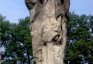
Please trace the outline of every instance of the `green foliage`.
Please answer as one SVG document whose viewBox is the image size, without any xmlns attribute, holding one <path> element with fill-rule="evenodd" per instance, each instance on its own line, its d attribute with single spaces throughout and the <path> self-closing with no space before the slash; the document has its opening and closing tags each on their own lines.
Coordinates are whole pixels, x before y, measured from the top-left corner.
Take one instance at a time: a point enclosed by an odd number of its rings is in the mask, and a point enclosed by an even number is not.
<svg viewBox="0 0 93 64">
<path fill-rule="evenodd" d="M 70 13 L 70 19 L 68 23 L 68 42 L 66 52 L 66 56 L 65 60 L 66 62 L 69 61 L 70 63 L 71 64 L 81 64 L 82 61 L 83 63 L 87 61 L 90 63 L 88 64 L 93 64 L 93 39 L 92 41 L 93 37 L 92 35 L 93 33 L 91 30 L 93 25 L 92 21 L 93 23 L 93 17 L 92 16 L 88 16 L 84 15 L 79 16 L 73 13 Z"/>
<path fill-rule="evenodd" d="M 30 64 L 32 53 L 32 48 L 30 47 L 32 47 L 31 43 L 31 39 L 29 27 L 29 21 L 30 23 L 29 17 L 23 18 L 25 19 L 20 19 L 19 22 L 19 24 L 14 24 L 16 23 L 12 24 L 14 23 L 9 23 L 9 21 L 6 21 L 5 18 L 4 19 L 1 15 L 0 17 L 0 36 L 1 36 L 0 40 L 2 44 L 2 46 L 3 44 L 5 48 L 5 52 L 4 56 L 5 60 L 2 64 L 17 64 L 17 62 L 21 63 L 25 63 Z"/>
<path fill-rule="evenodd" d="M 7 37 L 10 31 L 10 27 L 9 29 L 10 24 L 9 21 L 5 20 L 5 18 L 0 15 L 0 41 L 2 41 L 1 45 L 2 44 L 8 43 L 7 42 Z"/>
</svg>

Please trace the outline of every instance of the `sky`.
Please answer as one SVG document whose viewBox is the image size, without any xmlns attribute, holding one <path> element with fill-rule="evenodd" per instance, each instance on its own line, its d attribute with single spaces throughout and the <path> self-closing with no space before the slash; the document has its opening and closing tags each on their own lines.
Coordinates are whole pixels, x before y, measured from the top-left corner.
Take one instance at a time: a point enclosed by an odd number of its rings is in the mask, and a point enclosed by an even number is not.
<svg viewBox="0 0 93 64">
<path fill-rule="evenodd" d="M 0 0 L 0 13 L 1 15 L 6 17 L 6 19 L 10 21 L 12 23 L 18 23 L 18 20 L 21 18 L 26 18 L 24 17 L 29 16 L 29 13 L 25 5 L 24 0 Z M 89 14 L 93 15 L 93 0 L 69 0 L 71 1 L 70 8 L 70 12 L 74 12 L 73 11 L 77 14 L 79 15 L 84 14 L 89 15 Z"/>
</svg>

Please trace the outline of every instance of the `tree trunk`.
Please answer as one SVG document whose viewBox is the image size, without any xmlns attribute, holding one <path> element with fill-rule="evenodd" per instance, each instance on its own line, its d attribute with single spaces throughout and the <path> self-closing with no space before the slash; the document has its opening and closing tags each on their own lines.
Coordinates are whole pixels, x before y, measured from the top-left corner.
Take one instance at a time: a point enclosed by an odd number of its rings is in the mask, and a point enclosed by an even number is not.
<svg viewBox="0 0 93 64">
<path fill-rule="evenodd" d="M 66 44 L 67 39 L 66 35 L 67 37 L 66 33 L 67 35 L 66 25 L 68 18 L 68 14 L 70 2 L 69 0 L 25 0 L 26 5 L 29 10 L 30 14 L 30 26 L 32 38 L 32 40 L 33 54 L 36 64 L 64 64 L 64 58 L 65 52 L 64 52 Z"/>
</svg>

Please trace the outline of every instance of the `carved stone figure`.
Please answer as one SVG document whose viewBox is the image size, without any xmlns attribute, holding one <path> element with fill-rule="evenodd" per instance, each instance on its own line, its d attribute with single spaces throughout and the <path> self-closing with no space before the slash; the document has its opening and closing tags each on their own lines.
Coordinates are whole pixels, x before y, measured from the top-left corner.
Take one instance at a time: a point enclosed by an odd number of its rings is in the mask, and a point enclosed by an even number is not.
<svg viewBox="0 0 93 64">
<path fill-rule="evenodd" d="M 66 30 L 67 32 L 66 28 L 66 24 L 68 20 L 68 15 L 70 3 L 70 0 L 25 0 L 26 5 L 30 13 L 30 27 L 32 38 L 32 42 L 33 54 L 36 64 L 64 64 L 63 59 L 64 61 L 64 52 L 66 44 L 67 39 L 66 34 L 67 34 Z"/>
</svg>

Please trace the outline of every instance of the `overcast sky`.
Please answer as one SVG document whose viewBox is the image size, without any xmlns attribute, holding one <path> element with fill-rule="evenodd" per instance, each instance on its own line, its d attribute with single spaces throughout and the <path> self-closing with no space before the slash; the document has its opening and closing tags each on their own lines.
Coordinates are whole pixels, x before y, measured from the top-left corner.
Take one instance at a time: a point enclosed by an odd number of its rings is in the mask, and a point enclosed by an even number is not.
<svg viewBox="0 0 93 64">
<path fill-rule="evenodd" d="M 26 18 L 24 17 L 29 16 L 29 13 L 25 5 L 24 0 L 0 0 L 0 14 L 7 17 L 6 18 L 6 19 L 13 23 L 18 23 L 18 19 L 22 18 Z M 93 15 L 93 0 L 71 0 L 70 12 L 73 12 L 74 10 L 75 13 L 80 15 L 83 14 L 89 15 L 89 14 Z"/>
</svg>

